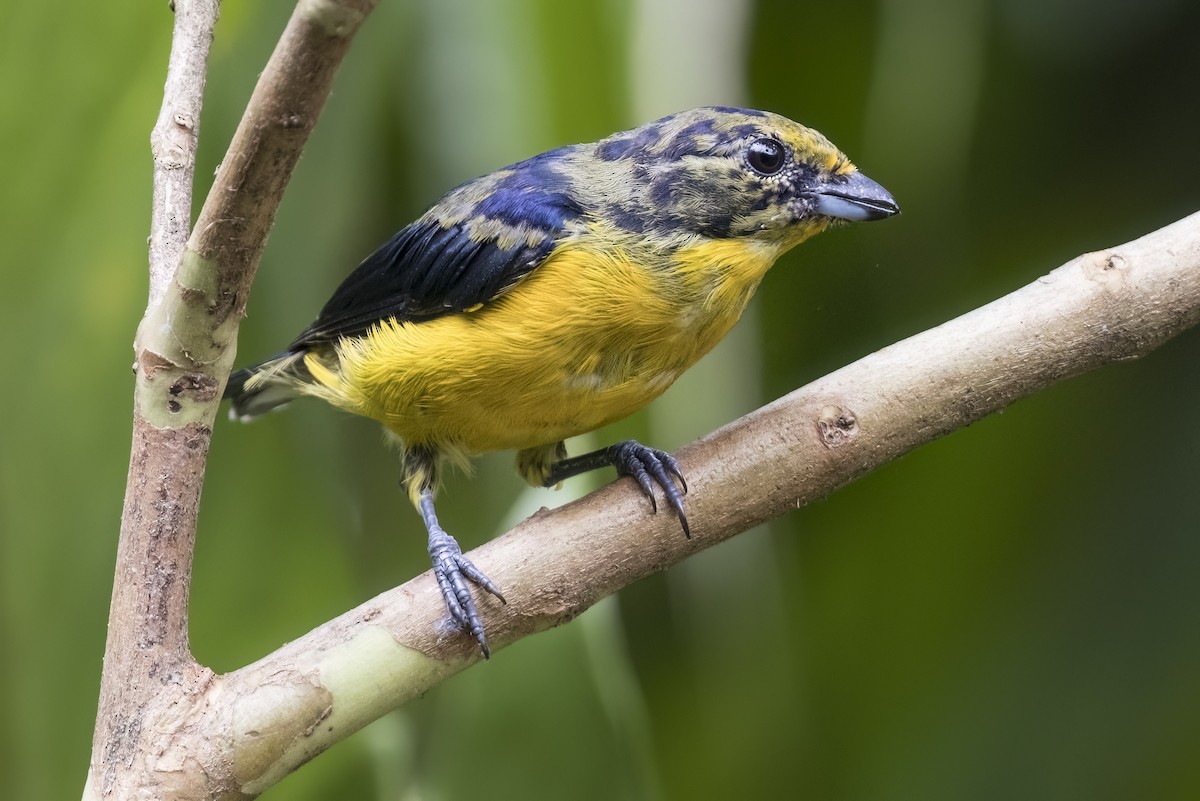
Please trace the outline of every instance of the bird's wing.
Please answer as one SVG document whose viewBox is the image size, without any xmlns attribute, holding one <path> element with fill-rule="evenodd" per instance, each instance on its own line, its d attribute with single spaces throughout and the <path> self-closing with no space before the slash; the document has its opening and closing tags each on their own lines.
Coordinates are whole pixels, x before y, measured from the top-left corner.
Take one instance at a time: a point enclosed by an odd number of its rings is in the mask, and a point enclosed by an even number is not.
<svg viewBox="0 0 1200 801">
<path fill-rule="evenodd" d="M 293 343 L 290 350 L 361 334 L 385 319 L 421 322 L 486 304 L 505 292 L 547 259 L 571 222 L 579 218 L 582 212 L 561 186 L 550 184 L 544 176 L 532 175 L 537 159 L 531 159 L 500 178 L 479 179 L 450 194 L 480 197 L 470 215 L 457 215 L 461 222 L 448 223 L 439 218 L 438 207 L 400 231 L 364 261 L 343 281 L 317 318 Z"/>
</svg>

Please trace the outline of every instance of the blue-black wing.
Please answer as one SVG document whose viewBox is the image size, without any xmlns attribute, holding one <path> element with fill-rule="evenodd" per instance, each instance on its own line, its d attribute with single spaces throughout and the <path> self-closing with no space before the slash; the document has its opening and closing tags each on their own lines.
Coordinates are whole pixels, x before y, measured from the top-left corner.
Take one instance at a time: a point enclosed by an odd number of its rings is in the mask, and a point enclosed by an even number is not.
<svg viewBox="0 0 1200 801">
<path fill-rule="evenodd" d="M 564 151 L 552 151 L 471 183 L 451 193 L 443 203 L 461 208 L 464 195 L 482 198 L 470 205 L 467 219 L 485 230 L 503 232 L 512 243 L 503 248 L 496 237 L 470 236 L 467 222 L 448 224 L 440 221 L 436 209 L 402 230 L 360 264 L 339 287 L 315 320 L 292 344 L 290 351 L 348 336 L 361 335 L 382 320 L 422 322 L 487 303 L 515 284 L 549 257 L 569 222 L 581 216 L 582 211 L 570 196 L 568 181 L 557 169 L 556 158 Z"/>
<path fill-rule="evenodd" d="M 554 248 L 554 240 L 547 238 L 536 244 L 501 248 L 493 241 L 474 242 L 460 226 L 442 228 L 438 223 L 414 224 L 402 230 L 358 266 L 337 289 L 315 320 L 297 339 L 291 348 L 363 334 L 372 326 L 385 319 L 420 322 L 467 309 L 494 298 L 540 264 Z"/>
</svg>

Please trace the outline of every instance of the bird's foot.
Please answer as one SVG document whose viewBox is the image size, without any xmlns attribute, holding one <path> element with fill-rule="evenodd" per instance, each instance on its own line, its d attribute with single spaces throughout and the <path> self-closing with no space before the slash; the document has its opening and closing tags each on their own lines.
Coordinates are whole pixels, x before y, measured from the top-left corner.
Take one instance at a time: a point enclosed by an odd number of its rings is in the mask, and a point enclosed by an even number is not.
<svg viewBox="0 0 1200 801">
<path fill-rule="evenodd" d="M 490 651 L 482 623 L 468 583 L 473 583 L 505 603 L 504 597 L 496 585 L 465 556 L 456 540 L 438 526 L 429 530 L 429 553 L 436 579 L 451 617 L 465 631 L 469 632 L 479 645 L 485 659 L 490 657 Z"/>
<path fill-rule="evenodd" d="M 643 492 L 651 501 L 653 510 L 657 513 L 657 504 L 653 487 L 656 483 L 665 494 L 668 503 L 678 517 L 685 536 L 690 538 L 690 531 L 683 505 L 683 494 L 687 492 L 687 485 L 677 460 L 669 453 L 643 445 L 631 439 L 609 446 L 607 455 L 619 475 L 633 477 Z"/>
</svg>

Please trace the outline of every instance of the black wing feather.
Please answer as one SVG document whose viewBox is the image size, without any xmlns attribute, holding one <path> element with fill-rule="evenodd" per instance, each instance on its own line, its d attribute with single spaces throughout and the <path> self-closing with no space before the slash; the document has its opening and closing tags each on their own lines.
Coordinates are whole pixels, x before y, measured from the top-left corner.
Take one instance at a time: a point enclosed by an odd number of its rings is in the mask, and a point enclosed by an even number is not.
<svg viewBox="0 0 1200 801">
<path fill-rule="evenodd" d="M 502 249 L 494 240 L 473 241 L 461 226 L 446 228 L 435 222 L 417 222 L 405 228 L 360 264 L 342 283 L 314 321 L 293 343 L 291 349 L 362 334 L 384 319 L 419 322 L 458 312 L 489 301 L 538 266 L 554 249 L 554 240 L 548 236 L 535 245 L 521 244 Z"/>
<path fill-rule="evenodd" d="M 391 318 L 419 323 L 489 302 L 545 261 L 570 224 L 584 214 L 573 195 L 572 183 L 561 167 L 575 148 L 568 147 L 542 154 L 460 187 L 420 220 L 404 228 L 360 264 L 339 287 L 315 321 L 291 346 L 292 351 L 345 336 L 361 335 L 378 322 Z M 503 248 L 496 238 L 472 238 L 463 224 L 445 224 L 436 210 L 442 207 L 460 209 L 470 202 L 470 220 L 487 223 L 517 243 Z"/>
<path fill-rule="evenodd" d="M 472 241 L 467 235 L 449 235 L 441 238 L 444 242 L 437 252 L 429 261 L 427 269 L 420 275 L 411 290 L 413 296 L 420 298 L 443 298 L 446 305 L 453 306 L 450 296 L 451 290 L 457 283 L 461 275 L 481 249 L 482 243 Z"/>
</svg>

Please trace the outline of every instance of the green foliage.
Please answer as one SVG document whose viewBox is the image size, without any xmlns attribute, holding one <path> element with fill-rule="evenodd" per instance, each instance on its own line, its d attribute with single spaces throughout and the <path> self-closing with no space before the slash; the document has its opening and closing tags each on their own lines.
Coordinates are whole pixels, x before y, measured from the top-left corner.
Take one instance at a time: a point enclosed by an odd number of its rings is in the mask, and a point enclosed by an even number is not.
<svg viewBox="0 0 1200 801">
<path fill-rule="evenodd" d="M 1200 493 L 1200 337 L 1192 331 L 1145 359 L 1073 380 L 904 458 L 829 499 L 622 592 L 571 625 L 515 645 L 357 735 L 288 779 L 267 798 L 725 798 L 777 794 L 830 799 L 1197 798 L 1199 744 Z M 706 102 L 764 106 L 818 127 L 895 194 L 905 214 L 894 222 L 824 234 L 781 260 L 736 334 L 652 408 L 596 441 L 633 433 L 669 449 L 860 355 L 973 308 L 1082 252 L 1122 242 L 1197 210 L 1200 162 L 1196 160 L 1200 6 L 1182 1 L 994 0 L 797 4 L 452 0 L 383 4 L 361 33 L 285 200 L 242 327 L 239 363 L 269 354 L 306 324 L 342 276 L 378 243 L 456 182 L 567 141 L 591 140 L 659 114 Z M 5 165 L 0 313 L 7 392 L 0 395 L 0 705 L 0 775 L 11 798 L 70 798 L 82 785 L 90 743 L 129 440 L 131 342 L 144 305 L 150 174 L 148 139 L 160 98 L 172 21 L 165 4 L 5 4 L 0 10 L 0 149 Z M 395 485 L 399 473 L 373 425 L 305 403 L 246 427 L 219 420 L 200 522 L 191 639 L 199 660 L 230 670 L 427 567 L 420 524 Z M 219 28 L 204 115 L 197 204 L 286 15 L 284 3 L 228 4 Z M 453 477 L 442 496 L 442 521 L 468 547 L 504 530 L 516 504 L 554 505 L 567 495 L 522 490 L 506 456 L 482 459 L 475 478 Z"/>
</svg>

